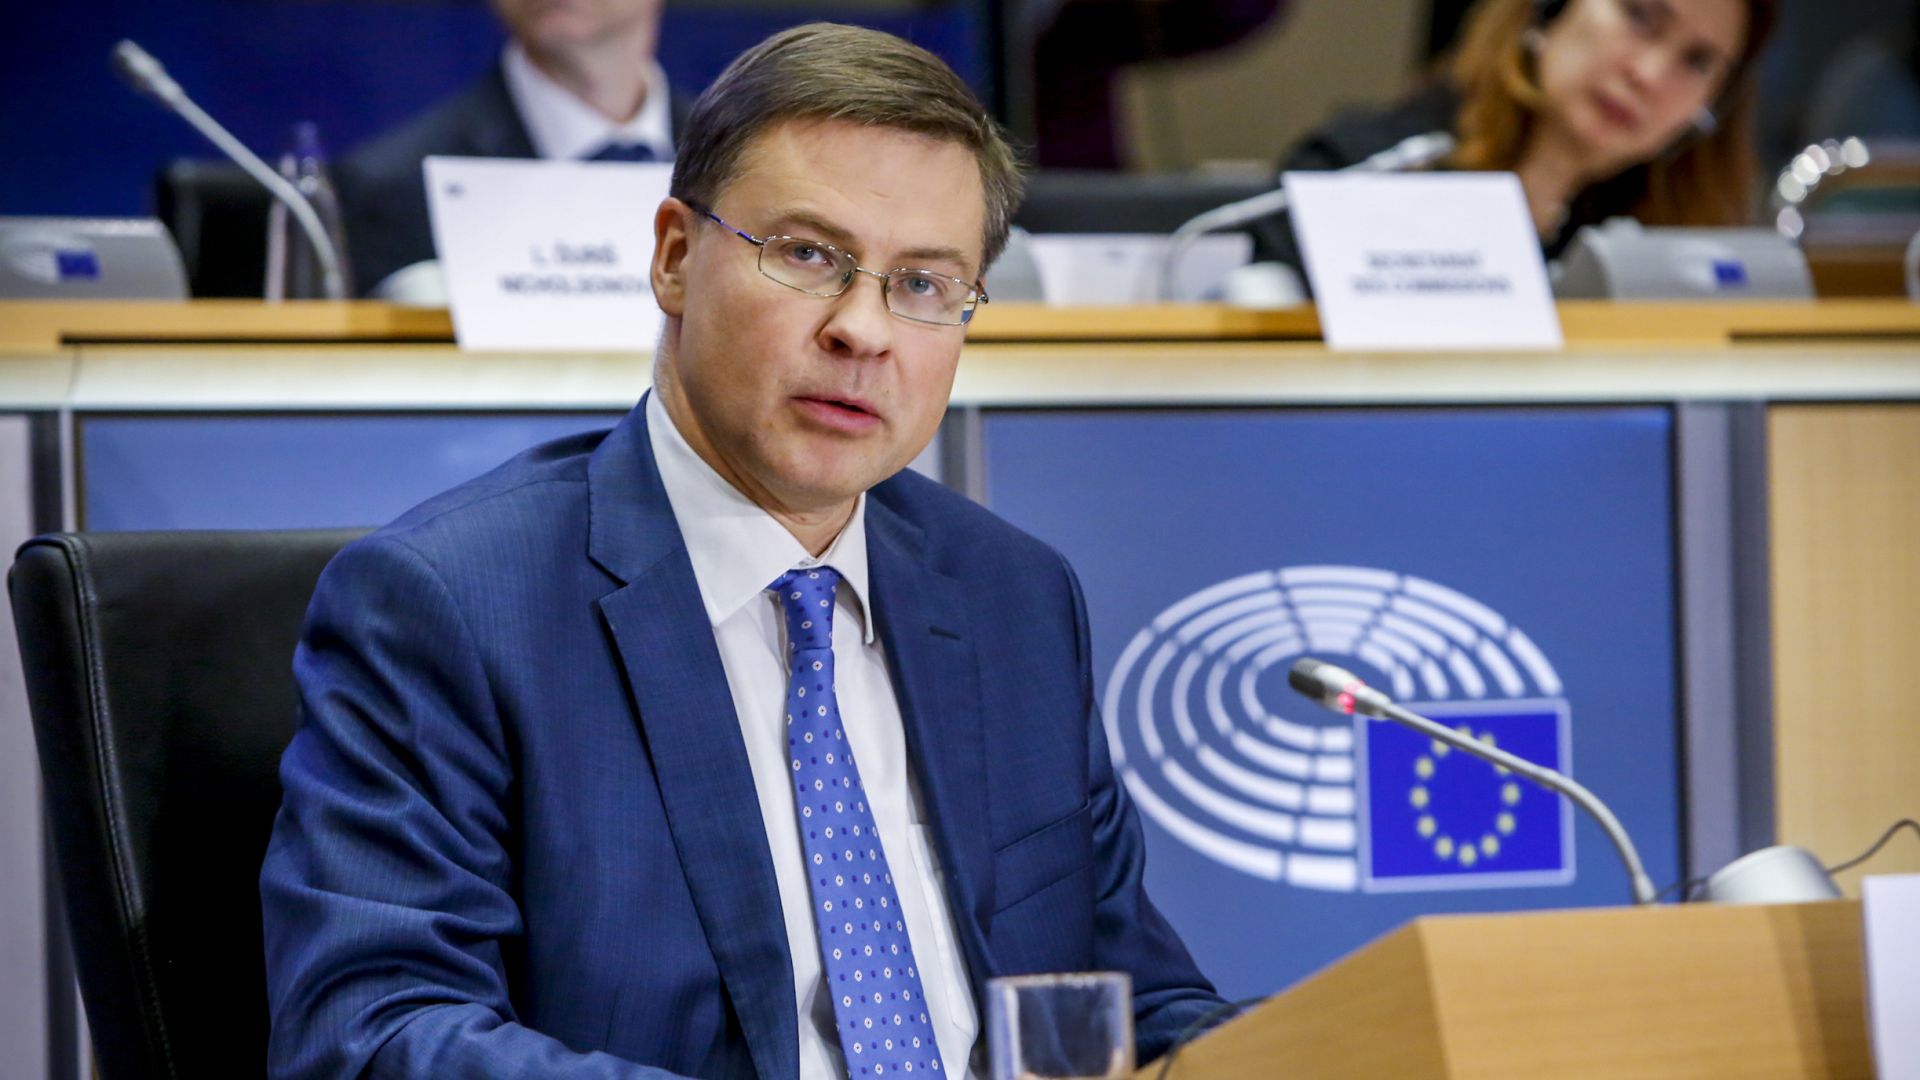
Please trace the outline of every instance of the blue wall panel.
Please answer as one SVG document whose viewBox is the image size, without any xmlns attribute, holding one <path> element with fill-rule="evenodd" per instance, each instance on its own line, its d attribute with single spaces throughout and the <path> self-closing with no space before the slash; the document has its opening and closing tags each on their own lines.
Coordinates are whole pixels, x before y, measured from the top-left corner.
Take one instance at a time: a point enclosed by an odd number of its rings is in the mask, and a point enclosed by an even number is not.
<svg viewBox="0 0 1920 1080">
<path fill-rule="evenodd" d="M 0 214 L 125 215 L 151 213 L 150 180 L 174 157 L 217 158 L 218 153 L 181 120 L 139 97 L 114 75 L 107 58 L 119 38 L 133 38 L 160 59 L 191 96 L 269 162 L 285 148 L 292 123 L 313 120 L 336 155 L 462 87 L 497 59 L 504 34 L 483 0 L 98 0 L 83 5 L 24 3 L 10 6 L 0 48 L 0 140 L 7 156 L 0 170 Z M 740 52 L 776 30 L 821 17 L 861 23 L 901 34 L 941 55 L 988 100 L 995 54 L 978 0 L 969 0 L 900 14 L 856 6 L 665 5 L 660 61 L 674 87 L 696 95 Z"/>
</svg>

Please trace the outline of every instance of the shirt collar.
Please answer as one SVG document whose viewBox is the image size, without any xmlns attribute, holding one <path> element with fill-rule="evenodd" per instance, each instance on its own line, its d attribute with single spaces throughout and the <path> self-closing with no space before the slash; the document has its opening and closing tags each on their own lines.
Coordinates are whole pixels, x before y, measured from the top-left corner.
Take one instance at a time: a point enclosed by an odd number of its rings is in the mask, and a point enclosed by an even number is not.
<svg viewBox="0 0 1920 1080">
<path fill-rule="evenodd" d="M 506 85 L 539 158 L 550 160 L 582 159 L 610 143 L 638 143 L 651 147 L 658 159 L 665 162 L 673 157 L 669 101 L 665 75 L 655 60 L 647 59 L 643 69 L 646 85 L 645 99 L 636 115 L 623 124 L 612 122 L 542 71 L 532 61 L 518 41 L 508 43 L 502 60 Z"/>
<path fill-rule="evenodd" d="M 716 627 L 761 595 L 773 581 L 790 569 L 828 565 L 838 572 L 853 596 L 864 643 L 872 645 L 875 635 L 869 591 L 867 540 L 864 525 L 866 494 L 860 493 L 848 523 L 820 557 L 814 558 L 784 526 L 727 482 L 694 451 L 672 421 L 656 393 L 649 393 L 645 403 L 649 441 L 665 491 L 686 545 L 708 619 Z"/>
</svg>

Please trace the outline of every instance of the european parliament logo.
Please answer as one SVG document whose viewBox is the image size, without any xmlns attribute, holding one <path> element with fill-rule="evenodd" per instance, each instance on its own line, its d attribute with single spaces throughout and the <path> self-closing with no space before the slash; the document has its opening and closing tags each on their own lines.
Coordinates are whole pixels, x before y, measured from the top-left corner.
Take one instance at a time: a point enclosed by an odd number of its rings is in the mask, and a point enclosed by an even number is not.
<svg viewBox="0 0 1920 1080">
<path fill-rule="evenodd" d="M 1102 708 L 1115 766 L 1141 811 L 1189 849 L 1256 878 L 1319 890 L 1383 892 L 1569 883 L 1574 872 L 1571 810 L 1565 801 L 1494 766 L 1387 721 L 1336 718 L 1290 692 L 1285 676 L 1294 660 L 1307 655 L 1348 667 L 1422 714 L 1534 762 L 1570 773 L 1570 712 L 1553 666 L 1518 627 L 1473 598 L 1439 583 L 1383 569 L 1351 566 L 1297 566 L 1243 575 L 1199 591 L 1166 608 L 1130 640 L 1108 678 Z"/>
</svg>

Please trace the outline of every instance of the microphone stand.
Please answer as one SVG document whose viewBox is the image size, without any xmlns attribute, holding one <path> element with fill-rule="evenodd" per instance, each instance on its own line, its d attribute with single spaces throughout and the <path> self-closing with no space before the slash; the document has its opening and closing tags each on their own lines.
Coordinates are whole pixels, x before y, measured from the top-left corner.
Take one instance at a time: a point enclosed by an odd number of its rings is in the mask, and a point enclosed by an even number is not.
<svg viewBox="0 0 1920 1080">
<path fill-rule="evenodd" d="M 130 40 L 121 40 L 112 52 L 115 67 L 135 88 L 152 96 L 185 120 L 261 184 L 290 211 L 313 246 L 321 266 L 323 291 L 329 300 L 347 300 L 338 254 L 315 211 L 305 196 L 190 99 L 156 59 Z"/>
<path fill-rule="evenodd" d="M 1636 904 L 1651 904 L 1655 898 L 1655 889 L 1630 838 L 1613 813 L 1585 787 L 1564 774 L 1535 764 L 1494 746 L 1490 746 L 1388 701 L 1380 711 L 1382 716 L 1478 758 L 1507 769 L 1547 789 L 1564 795 L 1596 819 L 1626 865 L 1631 879 Z"/>
<path fill-rule="evenodd" d="M 1289 671 L 1289 685 L 1299 693 L 1333 711 L 1391 720 L 1465 753 L 1511 771 L 1548 790 L 1562 794 L 1597 820 L 1628 869 L 1636 904 L 1647 905 L 1655 902 L 1656 892 L 1632 841 L 1613 813 L 1584 786 L 1558 771 L 1532 763 L 1497 747 L 1486 744 L 1397 705 L 1381 691 L 1371 688 L 1346 669 L 1304 657 Z"/>
<path fill-rule="evenodd" d="M 1287 210 L 1290 201 L 1284 186 L 1205 211 L 1183 223 L 1170 235 L 1159 266 L 1157 296 L 1164 301 L 1172 299 L 1174 273 L 1180 259 L 1195 240 L 1204 234 L 1241 225 Z M 1457 141 L 1449 132 L 1436 131 L 1413 135 L 1340 171 L 1357 172 L 1399 172 L 1425 168 L 1451 153 Z"/>
</svg>

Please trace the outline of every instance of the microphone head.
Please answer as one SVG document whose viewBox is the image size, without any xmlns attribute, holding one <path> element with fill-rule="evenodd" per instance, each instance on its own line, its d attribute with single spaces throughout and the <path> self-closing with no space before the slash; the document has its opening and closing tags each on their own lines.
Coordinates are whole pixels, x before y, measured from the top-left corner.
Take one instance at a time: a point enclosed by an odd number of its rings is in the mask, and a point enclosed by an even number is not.
<svg viewBox="0 0 1920 1080">
<path fill-rule="evenodd" d="M 1330 665 L 1311 658 L 1301 658 L 1291 668 L 1288 675 L 1288 683 L 1296 692 L 1316 700 L 1321 698 L 1324 686 L 1319 672 Z"/>
<path fill-rule="evenodd" d="M 1437 130 L 1411 136 L 1369 157 L 1352 167 L 1354 171 L 1369 172 L 1400 172 L 1421 170 L 1436 163 L 1453 151 L 1458 140 L 1448 131 Z"/>
<path fill-rule="evenodd" d="M 162 98 L 178 93 L 179 89 L 158 60 L 130 39 L 122 39 L 112 48 L 111 61 L 115 71 L 137 91 Z"/>
<path fill-rule="evenodd" d="M 1357 712 L 1367 716 L 1382 716 L 1391 701 L 1383 694 L 1369 687 L 1353 673 L 1340 667 L 1310 658 L 1300 658 L 1290 669 L 1288 677 L 1289 685 L 1300 694 L 1333 711 L 1349 715 Z"/>
</svg>

